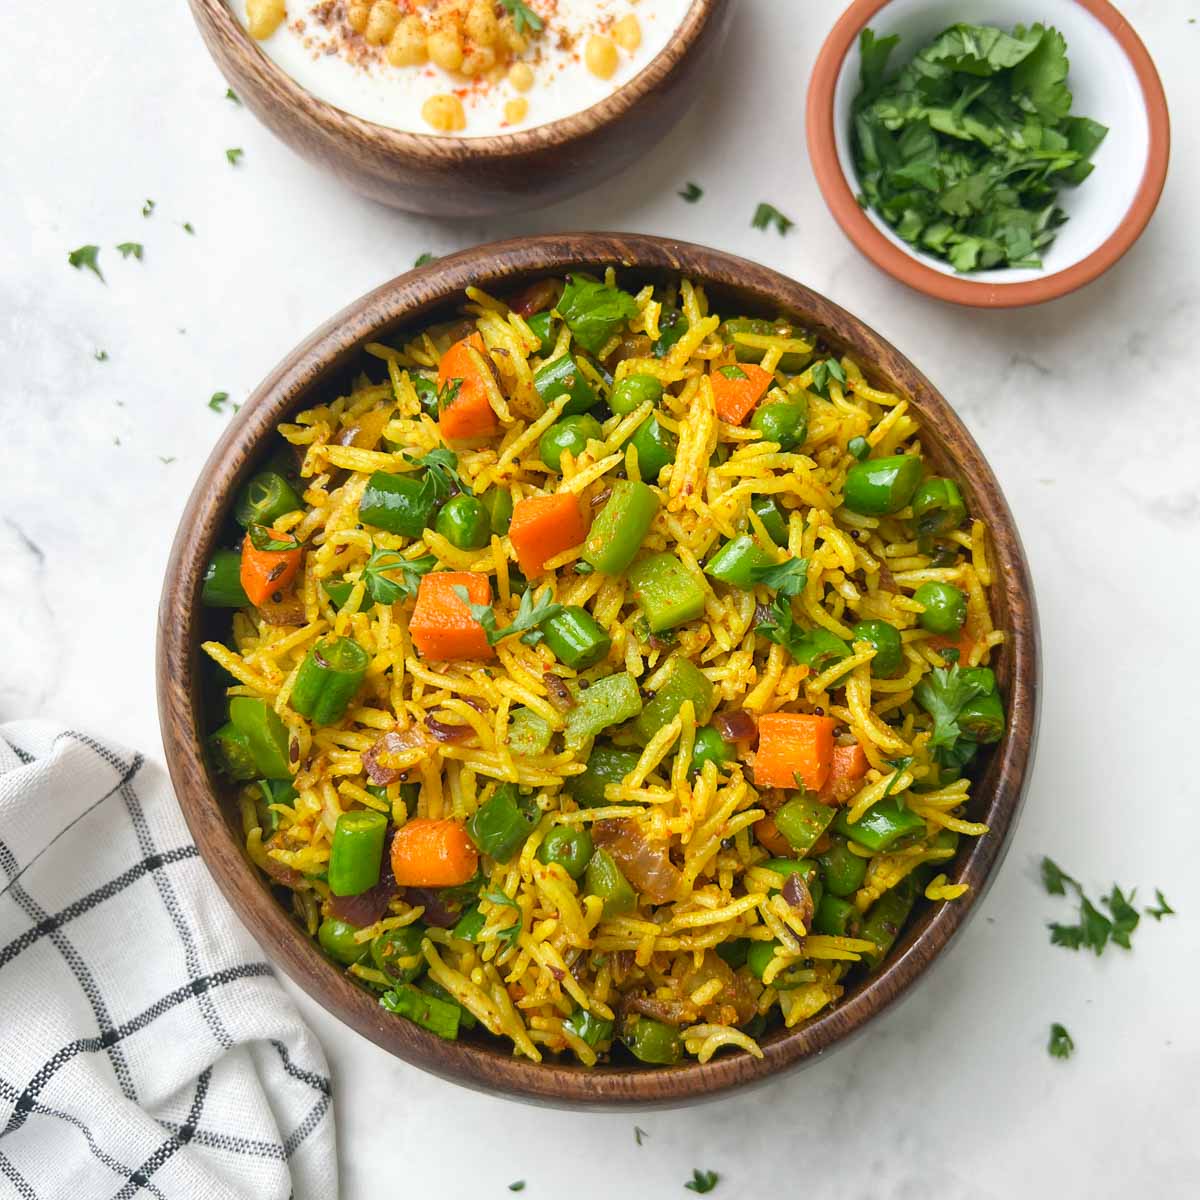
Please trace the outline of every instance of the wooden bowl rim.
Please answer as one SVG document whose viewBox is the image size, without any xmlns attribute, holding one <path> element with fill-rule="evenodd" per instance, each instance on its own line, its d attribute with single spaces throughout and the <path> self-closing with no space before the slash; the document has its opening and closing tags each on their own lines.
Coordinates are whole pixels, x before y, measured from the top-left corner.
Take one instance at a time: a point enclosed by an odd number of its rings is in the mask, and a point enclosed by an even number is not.
<svg viewBox="0 0 1200 1200">
<path fill-rule="evenodd" d="M 712 16 L 731 0 L 692 0 L 687 12 L 662 49 L 637 74 L 591 106 L 549 122 L 509 133 L 471 137 L 399 130 L 357 116 L 309 92 L 278 66 L 249 34 L 231 10 L 229 0 L 187 0 L 201 29 L 224 30 L 244 43 L 241 65 L 261 85 L 268 87 L 293 107 L 292 115 L 302 123 L 318 127 L 328 135 L 371 146 L 390 155 L 432 161 L 460 161 L 465 157 L 493 161 L 561 148 L 623 118 L 674 73 L 690 53 Z"/>
<path fill-rule="evenodd" d="M 867 218 L 842 168 L 836 146 L 834 93 L 844 60 L 856 44 L 860 31 L 893 0 L 855 0 L 837 21 L 820 50 L 809 81 L 806 122 L 809 153 L 817 183 L 836 221 L 856 247 L 880 269 L 917 291 L 943 301 L 981 308 L 1012 308 L 1039 304 L 1073 293 L 1109 270 L 1135 244 L 1153 215 L 1165 184 L 1170 154 L 1170 120 L 1164 89 L 1148 51 L 1126 18 L 1107 0 L 1072 0 L 1100 22 L 1121 47 L 1134 69 L 1146 109 L 1149 144 L 1145 168 L 1138 188 L 1125 215 L 1107 239 L 1088 256 L 1067 267 L 1021 283 L 986 283 L 944 274 L 926 265 L 922 257 L 893 243 Z"/>
<path fill-rule="evenodd" d="M 207 865 L 233 908 L 265 949 L 314 1000 L 362 1034 L 407 1062 L 464 1085 L 535 1102 L 589 1108 L 669 1105 L 710 1098 L 733 1088 L 765 1080 L 787 1068 L 813 1061 L 890 1006 L 919 978 L 970 916 L 1002 860 L 1021 804 L 1036 744 L 1039 659 L 1036 612 L 1028 566 L 1007 502 L 975 442 L 944 399 L 908 360 L 857 318 L 799 283 L 757 264 L 706 247 L 643 235 L 584 234 L 519 238 L 466 250 L 394 279 L 348 306 L 292 351 L 256 390 L 215 447 L 188 501 L 170 554 L 159 613 L 157 660 L 158 701 L 167 762 L 187 823 Z M 582 1067 L 517 1060 L 496 1046 L 467 1042 L 449 1043 L 389 1014 L 322 955 L 262 884 L 221 812 L 202 749 L 199 672 L 200 581 L 236 488 L 254 466 L 277 424 L 361 352 L 362 344 L 458 300 L 468 285 L 499 291 L 540 275 L 611 265 L 652 274 L 685 275 L 714 289 L 740 293 L 748 310 L 796 312 L 910 396 L 932 438 L 943 438 L 974 509 L 988 520 L 1009 619 L 1004 661 L 1009 703 L 1009 734 L 994 750 L 985 774 L 996 782 L 981 806 L 992 833 L 969 846 L 958 878 L 972 887 L 961 900 L 925 910 L 876 976 L 810 1024 L 766 1040 L 761 1061 L 742 1054 L 668 1068 Z"/>
</svg>

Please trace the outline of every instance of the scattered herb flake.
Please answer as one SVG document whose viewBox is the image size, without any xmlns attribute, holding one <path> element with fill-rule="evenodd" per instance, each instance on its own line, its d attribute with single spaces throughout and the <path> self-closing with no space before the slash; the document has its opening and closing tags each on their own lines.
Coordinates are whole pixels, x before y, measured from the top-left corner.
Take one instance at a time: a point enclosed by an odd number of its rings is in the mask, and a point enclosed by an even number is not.
<svg viewBox="0 0 1200 1200">
<path fill-rule="evenodd" d="M 524 1190 L 525 1186 L 525 1180 L 518 1180 L 508 1185 L 508 1190 L 512 1192 L 520 1192 Z"/>
<path fill-rule="evenodd" d="M 768 640 L 784 646 L 795 661 L 818 671 L 833 662 L 848 656 L 853 651 L 846 642 L 821 627 L 807 631 L 795 621 L 789 601 L 777 595 L 765 618 L 756 625 L 756 632 Z"/>
<path fill-rule="evenodd" d="M 165 465 L 168 465 L 176 461 L 176 456 L 159 456 L 159 461 Z"/>
<path fill-rule="evenodd" d="M 389 604 L 409 599 L 416 595 L 422 577 L 437 566 L 437 559 L 432 555 L 426 555 L 413 559 L 406 559 L 400 551 L 377 548 L 372 544 L 372 552 L 362 570 L 366 594 L 372 603 Z M 402 579 L 394 579 L 394 573 L 399 573 Z"/>
<path fill-rule="evenodd" d="M 136 242 L 125 242 L 117 244 L 116 248 L 121 254 L 123 259 L 127 259 L 131 257 L 138 261 L 142 261 L 144 252 L 143 244 Z"/>
<path fill-rule="evenodd" d="M 109 355 L 107 351 L 103 349 L 97 349 L 94 353 L 93 357 L 98 362 L 105 362 L 109 361 Z"/>
<path fill-rule="evenodd" d="M 1070 1057 L 1074 1049 L 1074 1041 L 1064 1026 L 1058 1023 L 1053 1023 L 1050 1028 L 1050 1035 L 1047 1050 L 1053 1058 L 1065 1059 Z"/>
<path fill-rule="evenodd" d="M 151 216 L 156 206 L 155 200 L 150 199 L 146 199 L 141 211 L 144 218 L 147 218 Z"/>
<path fill-rule="evenodd" d="M 1155 889 L 1156 902 L 1156 906 L 1149 907 L 1144 910 L 1146 914 L 1151 916 L 1158 922 L 1162 917 L 1168 915 L 1176 915 L 1174 910 L 1168 903 L 1159 889 Z"/>
<path fill-rule="evenodd" d="M 237 165 L 244 155 L 244 150 L 241 148 L 229 148 L 225 150 L 225 156 L 228 162 L 232 165 Z"/>
<path fill-rule="evenodd" d="M 190 235 L 195 235 L 195 230 L 193 226 L 190 222 L 182 222 L 182 229 Z"/>
<path fill-rule="evenodd" d="M 752 227 L 761 230 L 767 230 L 773 225 L 782 237 L 794 227 L 794 222 L 769 203 L 761 202 L 756 209 L 752 221 Z"/>
<path fill-rule="evenodd" d="M 591 354 L 598 354 L 619 328 L 639 312 L 634 296 L 628 293 L 600 282 L 579 276 L 570 276 L 556 310 L 570 330 L 575 340 Z"/>
<path fill-rule="evenodd" d="M 104 277 L 98 265 L 99 246 L 93 245 L 84 245 L 68 253 L 68 259 L 69 265 L 77 270 L 86 268 L 91 271 L 104 283 Z"/>
<path fill-rule="evenodd" d="M 752 584 L 760 584 L 787 597 L 798 596 L 803 590 L 807 581 L 808 559 L 789 557 L 782 562 L 768 566 L 752 566 L 749 573 Z"/>
<path fill-rule="evenodd" d="M 918 703 L 933 719 L 933 732 L 928 744 L 929 749 L 953 753 L 962 734 L 957 722 L 964 706 L 985 691 L 980 684 L 965 676 L 957 663 L 947 668 L 934 669 L 914 690 L 914 697 Z"/>
<path fill-rule="evenodd" d="M 551 591 L 546 587 L 538 600 L 534 601 L 532 588 L 527 587 L 522 594 L 514 620 L 502 629 L 497 628 L 494 608 L 489 605 L 478 605 L 471 603 L 466 588 L 456 585 L 451 589 L 466 604 L 472 616 L 483 626 L 489 645 L 494 645 L 505 639 L 534 629 L 546 620 L 562 612 L 563 605 L 550 601 Z"/>
<path fill-rule="evenodd" d="M 1066 885 L 1070 885 L 1078 888 L 1077 882 L 1063 871 L 1056 863 L 1044 856 L 1041 862 L 1041 876 L 1044 887 L 1049 894 L 1056 895 L 1065 895 Z"/>
<path fill-rule="evenodd" d="M 694 1168 L 692 1180 L 685 1183 L 683 1187 L 696 1193 L 704 1194 L 713 1191 L 719 1181 L 719 1175 L 714 1171 L 702 1171 Z"/>
<path fill-rule="evenodd" d="M 229 101 L 239 106 L 242 104 L 241 100 L 231 87 L 227 87 L 225 98 Z"/>
<path fill-rule="evenodd" d="M 847 381 L 847 377 L 839 361 L 835 358 L 827 358 L 815 364 L 812 369 L 811 378 L 811 390 L 829 399 L 829 386 L 830 380 L 835 380 L 845 388 Z"/>
<path fill-rule="evenodd" d="M 419 268 L 437 261 L 437 257 L 430 252 L 424 252 L 418 256 L 414 262 L 414 268 Z"/>
<path fill-rule="evenodd" d="M 214 411 L 219 412 L 223 412 L 229 400 L 229 394 L 223 391 L 219 391 L 213 393 L 208 402 L 208 407 Z"/>
<path fill-rule="evenodd" d="M 455 453 L 443 446 L 418 457 L 404 453 L 404 460 L 418 468 L 424 468 L 426 473 L 422 485 L 422 492 L 439 504 L 448 498 L 457 490 L 471 496 L 472 490 L 458 473 L 458 459 Z M 461 385 L 461 380 L 450 381 Z"/>
<path fill-rule="evenodd" d="M 1073 924 L 1054 922 L 1049 924 L 1051 944 L 1074 950 L 1084 948 L 1092 950 L 1098 957 L 1110 942 L 1131 950 L 1131 938 L 1140 921 L 1140 914 L 1134 905 L 1136 888 L 1127 894 L 1115 883 L 1101 902 L 1109 911 L 1106 917 L 1086 895 L 1081 884 L 1048 858 L 1043 858 L 1041 866 L 1043 884 L 1051 895 L 1065 895 L 1069 886 L 1079 898 L 1079 920 Z"/>
<path fill-rule="evenodd" d="M 694 182 L 690 180 L 681 191 L 677 193 L 683 200 L 689 203 L 695 203 L 704 196 L 703 189 Z"/>
<path fill-rule="evenodd" d="M 650 1136 L 647 1131 L 635 1125 L 634 1130 L 636 1143 L 639 1147 L 642 1145 L 645 1138 Z"/>
<path fill-rule="evenodd" d="M 540 32 L 544 26 L 543 19 L 522 0 L 500 0 L 503 7 L 513 18 L 516 33 L 521 34 L 527 31 Z"/>
</svg>

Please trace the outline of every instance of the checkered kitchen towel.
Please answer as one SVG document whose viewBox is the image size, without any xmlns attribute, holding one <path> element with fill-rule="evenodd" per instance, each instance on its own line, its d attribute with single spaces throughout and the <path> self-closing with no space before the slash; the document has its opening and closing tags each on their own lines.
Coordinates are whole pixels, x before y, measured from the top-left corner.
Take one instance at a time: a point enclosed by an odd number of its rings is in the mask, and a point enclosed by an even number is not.
<svg viewBox="0 0 1200 1200">
<path fill-rule="evenodd" d="M 0 1197 L 39 1200 L 152 1197 L 179 1200 L 334 1200 L 337 1187 L 331 1090 L 323 1055 L 261 954 L 217 892 L 187 832 L 164 773 L 138 756 L 39 721 L 0 725 Z"/>
</svg>

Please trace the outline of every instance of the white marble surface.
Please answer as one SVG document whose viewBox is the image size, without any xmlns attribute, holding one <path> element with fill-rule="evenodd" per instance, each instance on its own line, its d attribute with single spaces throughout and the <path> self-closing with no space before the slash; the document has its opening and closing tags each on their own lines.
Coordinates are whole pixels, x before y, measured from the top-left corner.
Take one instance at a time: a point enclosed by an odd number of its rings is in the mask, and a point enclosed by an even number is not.
<svg viewBox="0 0 1200 1200">
<path fill-rule="evenodd" d="M 610 227 L 679 235 L 759 258 L 847 304 L 904 349 L 956 404 L 992 461 L 1023 529 L 1041 604 L 1045 680 L 1041 754 L 1013 850 L 974 924 L 920 991 L 849 1048 L 798 1076 L 700 1109 L 638 1116 L 649 1137 L 637 1148 L 633 1117 L 538 1111 L 456 1089 L 391 1059 L 305 1002 L 335 1070 L 344 1196 L 358 1198 L 406 1194 L 482 1200 L 522 1177 L 532 1197 L 678 1196 L 694 1165 L 720 1171 L 719 1198 L 804 1194 L 823 1197 L 1195 1196 L 1200 1188 L 1197 1117 L 1200 882 L 1195 867 L 1195 667 L 1200 654 L 1200 432 L 1194 367 L 1200 281 L 1195 199 L 1200 173 L 1190 107 L 1199 103 L 1200 8 L 1190 0 L 1131 0 L 1124 7 L 1158 62 L 1176 118 L 1175 161 L 1160 212 L 1139 245 L 1107 277 L 1082 293 L 1038 310 L 989 314 L 941 307 L 878 275 L 835 228 L 810 177 L 802 135 L 803 81 L 837 3 L 744 0 L 727 54 L 740 69 L 708 94 L 654 161 L 575 201 L 519 218 L 454 225 L 390 212 L 359 200 L 293 156 L 224 94 L 183 5 L 75 5 L 68 37 L 61 6 L 31 6 L 2 39 L 0 239 L 0 463 L 0 719 L 41 713 L 92 726 L 161 757 L 153 696 L 153 626 L 165 554 L 191 482 L 226 420 L 205 405 L 216 389 L 242 398 L 281 355 L 328 314 L 430 250 L 438 253 L 511 232 Z M 1138 930 L 1134 951 L 1090 959 L 1049 946 L 1043 922 L 1060 911 L 1037 886 L 1035 861 L 1048 852 L 1092 885 L 1161 886 L 1182 915 Z M 751 230 L 748 217 L 767 198 L 797 220 L 788 239 Z M 65 264 L 68 249 L 98 242 L 108 285 Z M 1066 1023 L 1079 1048 L 1068 1064 L 1051 1060 L 1044 1049 L 1050 1021 Z M 144 262 L 121 261 L 112 246 L 128 239 L 146 243 Z M 695 207 L 674 196 L 688 178 L 707 189 Z M 246 148 L 242 166 L 226 165 L 229 146 Z"/>
</svg>

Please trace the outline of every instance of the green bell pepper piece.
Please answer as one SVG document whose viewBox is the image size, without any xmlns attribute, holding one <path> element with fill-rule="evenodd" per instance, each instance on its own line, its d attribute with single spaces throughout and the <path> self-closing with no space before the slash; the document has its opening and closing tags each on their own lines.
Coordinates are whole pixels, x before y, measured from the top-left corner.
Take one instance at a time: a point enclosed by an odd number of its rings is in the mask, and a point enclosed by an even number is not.
<svg viewBox="0 0 1200 1200">
<path fill-rule="evenodd" d="M 567 714 L 564 735 L 567 746 L 573 747 L 613 726 L 635 717 L 642 711 L 643 703 L 635 678 L 627 672 L 620 672 L 595 680 L 584 690 L 573 684 L 571 690 L 576 701 Z"/>
<path fill-rule="evenodd" d="M 805 793 L 789 801 L 774 813 L 776 826 L 800 856 L 806 855 L 833 821 L 838 811 Z"/>
<path fill-rule="evenodd" d="M 648 743 L 658 731 L 674 719 L 685 701 L 692 701 L 698 726 L 707 723 L 715 707 L 715 688 L 711 681 L 688 659 L 678 656 L 672 659 L 666 675 L 654 696 L 645 706 L 633 727 L 635 735 L 643 744 Z"/>
<path fill-rule="evenodd" d="M 507 743 L 510 749 L 520 757 L 530 757 L 545 754 L 551 743 L 553 732 L 547 722 L 541 716 L 529 709 L 518 708 L 511 711 Z"/>
<path fill-rule="evenodd" d="M 588 863 L 585 873 L 584 891 L 603 900 L 602 914 L 605 919 L 633 912 L 637 904 L 636 893 L 624 876 L 610 853 L 603 849 L 596 849 Z"/>
<path fill-rule="evenodd" d="M 635 769 L 640 757 L 637 753 L 602 743 L 594 746 L 588 759 L 585 771 L 567 781 L 566 790 L 581 808 L 599 807 L 609 803 L 605 796 L 605 788 L 610 784 L 619 784 Z"/>
<path fill-rule="evenodd" d="M 678 558 L 668 553 L 658 553 L 641 560 L 629 570 L 628 577 L 633 589 L 634 597 L 645 616 L 651 632 L 659 633 L 698 618 L 704 611 L 705 594 L 702 587 Z"/>
</svg>

